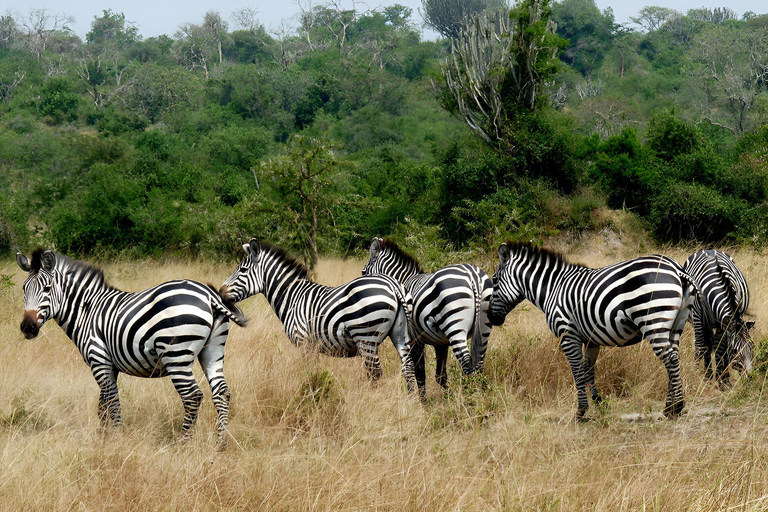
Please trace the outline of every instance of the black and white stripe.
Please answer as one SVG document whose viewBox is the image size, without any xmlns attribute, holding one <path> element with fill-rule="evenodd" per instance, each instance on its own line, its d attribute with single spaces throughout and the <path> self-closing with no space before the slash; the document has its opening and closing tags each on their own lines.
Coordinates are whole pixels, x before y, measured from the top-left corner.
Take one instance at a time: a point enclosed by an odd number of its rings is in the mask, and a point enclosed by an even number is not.
<svg viewBox="0 0 768 512">
<path fill-rule="evenodd" d="M 387 276 L 370 276 L 358 278 L 346 284 L 336 287 L 324 286 L 307 279 L 307 267 L 278 247 L 252 240 L 242 246 L 247 256 L 220 289 L 222 296 L 236 302 L 262 292 L 283 324 L 287 337 L 297 346 L 308 346 L 328 355 L 343 357 L 362 355 L 369 377 L 375 380 L 382 374 L 378 351 L 379 346 L 388 335 L 402 360 L 402 371 L 411 392 L 415 386 L 414 369 L 410 356 L 407 319 L 411 303 L 410 297 L 400 284 Z"/>
<path fill-rule="evenodd" d="M 577 419 L 582 419 L 588 408 L 586 386 L 590 386 L 593 402 L 601 398 L 594 386 L 594 365 L 601 346 L 628 346 L 646 339 L 668 371 L 669 385 L 664 414 L 668 417 L 677 417 L 684 407 L 679 358 L 679 339 L 688 316 L 696 289 L 690 279 L 674 260 L 660 255 L 641 257 L 606 267 L 595 269 L 569 263 L 561 255 L 523 243 L 501 244 L 499 250 L 500 264 L 493 277 L 494 287 L 490 318 L 494 324 L 503 323 L 505 317 L 522 299 L 527 299 L 544 312 L 549 327 L 560 340 L 561 347 L 569 362 L 578 393 Z"/>
<path fill-rule="evenodd" d="M 704 360 L 707 377 L 713 378 L 713 370 L 710 359 L 714 352 L 716 369 L 714 375 L 723 386 L 730 386 L 729 373 L 730 366 L 739 371 L 751 371 L 754 344 L 749 331 L 754 323 L 743 320 L 749 306 L 750 296 L 746 280 L 742 273 L 728 254 L 717 250 L 704 250 L 695 253 L 686 260 L 683 268 L 696 282 L 699 292 L 693 305 L 691 314 L 695 335 L 695 358 Z"/>
<path fill-rule="evenodd" d="M 374 238 L 370 248 L 370 257 L 362 271 L 363 275 L 383 274 L 392 277 L 402 284 L 412 295 L 414 304 L 409 323 L 410 334 L 413 340 L 411 355 L 416 367 L 416 379 L 420 390 L 424 389 L 425 378 L 424 343 L 434 346 L 436 354 L 436 381 L 445 388 L 447 384 L 446 361 L 449 346 L 460 363 L 463 372 L 468 375 L 482 369 L 492 326 L 487 317 L 493 286 L 492 281 L 484 271 L 478 267 L 467 264 L 450 265 L 431 273 L 424 273 L 417 260 L 400 249 L 394 241 Z M 467 340 L 471 335 L 472 341 L 471 356 L 468 349 Z"/>
<path fill-rule="evenodd" d="M 121 416 L 117 379 L 119 373 L 142 377 L 156 377 L 169 376 L 182 399 L 185 411 L 182 432 L 187 438 L 196 420 L 203 395 L 193 375 L 192 364 L 198 359 L 210 385 L 217 414 L 218 448 L 225 449 L 230 393 L 223 374 L 224 351 L 230 320 L 244 326 L 246 321 L 240 310 L 228 303 L 210 286 L 187 280 L 171 281 L 137 293 L 120 291 L 107 284 L 100 269 L 49 250 L 37 250 L 30 261 L 21 254 L 17 254 L 18 266 L 29 273 L 24 285 L 24 302 L 25 314 L 20 328 L 28 339 L 34 338 L 47 320 L 55 319 L 77 346 L 100 387 L 99 412 L 103 422 L 110 420 L 119 425 Z"/>
</svg>

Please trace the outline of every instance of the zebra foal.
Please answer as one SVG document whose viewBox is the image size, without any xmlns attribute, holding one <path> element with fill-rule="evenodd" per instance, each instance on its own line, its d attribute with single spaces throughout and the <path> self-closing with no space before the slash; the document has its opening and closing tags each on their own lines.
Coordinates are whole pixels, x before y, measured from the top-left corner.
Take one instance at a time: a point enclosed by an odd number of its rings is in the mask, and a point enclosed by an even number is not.
<svg viewBox="0 0 768 512">
<path fill-rule="evenodd" d="M 369 377 L 376 381 L 382 373 L 377 348 L 388 335 L 402 360 L 402 372 L 410 391 L 414 390 L 415 384 L 413 363 L 410 357 L 407 317 L 411 304 L 410 296 L 396 281 L 385 276 L 366 276 L 337 287 L 328 287 L 309 280 L 307 268 L 281 248 L 253 239 L 242 247 L 247 256 L 220 288 L 221 295 L 231 301 L 238 302 L 258 293 L 263 293 L 281 322 L 290 341 L 296 345 L 313 347 L 326 354 L 341 357 L 353 357 L 361 353 Z"/>
<path fill-rule="evenodd" d="M 755 322 L 744 320 L 743 316 L 749 307 L 750 296 L 746 280 L 734 261 L 727 253 L 716 250 L 705 250 L 694 253 L 685 261 L 683 268 L 696 281 L 699 291 L 693 304 L 691 315 L 695 336 L 695 356 L 698 361 L 703 359 L 707 378 L 715 377 L 722 386 L 730 387 L 729 367 L 733 366 L 738 371 L 751 372 L 754 344 L 750 332 Z M 711 362 L 712 352 L 715 356 L 715 365 L 714 376 Z"/>
<path fill-rule="evenodd" d="M 576 386 L 578 399 L 577 419 L 582 420 L 588 408 L 586 386 L 590 387 L 593 401 L 598 402 L 602 399 L 594 385 L 594 366 L 601 346 L 628 346 L 647 339 L 656 355 L 667 369 L 669 380 L 664 415 L 670 418 L 679 416 L 684 406 L 679 357 L 679 340 L 693 302 L 695 286 L 679 264 L 667 257 L 658 255 L 637 258 L 605 267 L 595 269 L 569 263 L 559 254 L 523 243 L 510 243 L 499 246 L 500 264 L 493 277 L 494 287 L 490 318 L 495 325 L 503 323 L 505 317 L 522 299 L 527 299 L 544 312 L 549 328 L 560 340 L 560 345 L 568 360 Z"/>
<path fill-rule="evenodd" d="M 493 286 L 492 281 L 481 268 L 467 264 L 461 264 L 446 266 L 432 273 L 424 273 L 416 259 L 406 253 L 393 241 L 374 238 L 370 247 L 370 256 L 362 271 L 363 275 L 383 274 L 391 277 L 401 283 L 413 298 L 413 309 L 409 321 L 409 332 L 412 339 L 411 358 L 415 364 L 415 373 L 420 392 L 424 396 L 425 376 L 424 343 L 434 346 L 436 355 L 436 380 L 443 387 L 447 386 L 446 361 L 449 346 L 462 367 L 462 372 L 468 375 L 482 370 L 488 340 L 492 327 L 487 317 Z M 467 340 L 471 335 L 472 341 L 471 357 L 467 345 Z"/>
<path fill-rule="evenodd" d="M 50 319 L 56 320 L 76 346 L 89 366 L 100 389 L 98 411 L 103 424 L 111 420 L 117 426 L 121 421 L 121 411 L 117 383 L 118 374 L 146 377 L 169 377 L 182 400 L 184 408 L 183 437 L 187 439 L 196 420 L 203 395 L 193 375 L 192 364 L 198 359 L 211 388 L 213 401 L 217 412 L 217 448 L 226 449 L 230 393 L 223 374 L 224 351 L 230 320 L 243 327 L 247 322 L 241 311 L 223 299 L 212 287 L 190 280 L 171 281 L 137 293 L 121 291 L 108 284 L 99 268 L 51 251 L 39 249 L 32 254 L 31 262 L 21 253 L 16 254 L 19 268 L 29 273 L 24 283 L 24 315 L 20 328 L 28 340 L 36 337 L 43 324 Z"/>
</svg>

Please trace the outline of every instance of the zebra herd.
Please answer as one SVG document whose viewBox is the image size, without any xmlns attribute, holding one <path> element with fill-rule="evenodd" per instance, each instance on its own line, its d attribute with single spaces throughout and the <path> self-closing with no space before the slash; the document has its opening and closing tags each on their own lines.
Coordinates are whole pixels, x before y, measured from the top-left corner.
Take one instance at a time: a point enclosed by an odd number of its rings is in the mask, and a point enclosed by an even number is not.
<svg viewBox="0 0 768 512">
<path fill-rule="evenodd" d="M 704 360 L 707 376 L 728 387 L 729 368 L 751 371 L 753 344 L 744 315 L 749 305 L 749 291 L 743 275 L 727 253 L 711 250 L 696 252 L 682 265 L 662 255 L 645 256 L 597 269 L 569 263 L 562 255 L 525 243 L 504 243 L 498 248 L 499 266 L 491 278 L 479 267 L 467 264 L 449 265 L 429 274 L 422 271 L 418 261 L 389 240 L 374 238 L 361 276 L 339 287 L 324 286 L 309 280 L 307 268 L 283 249 L 254 239 L 242 246 L 246 257 L 219 289 L 191 280 L 170 281 L 137 293 L 121 291 L 107 284 L 101 269 L 50 250 L 37 249 L 29 260 L 19 252 L 16 263 L 29 274 L 24 283 L 24 316 L 20 328 L 27 339 L 35 338 L 44 322 L 54 318 L 79 349 L 100 388 L 99 413 L 102 423 L 120 424 L 121 414 L 117 383 L 118 373 L 142 377 L 169 376 L 184 405 L 183 437 L 189 437 L 203 397 L 191 370 L 197 358 L 210 385 L 217 416 L 217 448 L 226 449 L 230 393 L 223 373 L 225 346 L 230 321 L 245 327 L 247 319 L 235 304 L 259 292 L 265 296 L 295 346 L 310 346 L 325 354 L 341 357 L 362 356 L 369 378 L 380 378 L 379 346 L 389 336 L 402 362 L 402 374 L 410 391 L 425 399 L 425 345 L 433 345 L 436 355 L 436 381 L 447 387 L 447 355 L 449 347 L 467 376 L 482 370 L 492 325 L 502 325 L 507 314 L 525 298 L 542 310 L 569 363 L 578 395 L 577 420 L 583 419 L 588 408 L 588 393 L 596 404 L 601 398 L 594 381 L 594 366 L 601 346 L 628 346 L 646 339 L 667 370 L 669 383 L 664 415 L 673 419 L 684 409 L 679 358 L 679 339 L 690 313 L 694 327 L 696 358 Z"/>
</svg>

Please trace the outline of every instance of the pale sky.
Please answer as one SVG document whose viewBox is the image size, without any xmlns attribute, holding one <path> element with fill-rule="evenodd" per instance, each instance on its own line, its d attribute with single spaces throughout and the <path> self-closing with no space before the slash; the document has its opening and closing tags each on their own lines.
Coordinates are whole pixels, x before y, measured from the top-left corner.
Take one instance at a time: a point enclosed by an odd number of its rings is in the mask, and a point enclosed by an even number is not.
<svg viewBox="0 0 768 512">
<path fill-rule="evenodd" d="M 256 8 L 260 22 L 268 29 L 278 27 L 284 19 L 289 27 L 297 26 L 296 15 L 301 11 L 296 0 L 185 0 L 132 0 L 128 1 L 100 0 L 17 0 L 11 3 L 0 5 L 0 13 L 11 12 L 15 17 L 27 15 L 29 10 L 44 8 L 52 14 L 65 14 L 75 17 L 75 23 L 70 26 L 83 40 L 95 16 L 101 16 L 104 9 L 125 13 L 127 20 L 138 26 L 140 34 L 146 38 L 163 34 L 173 35 L 181 24 L 188 23 L 201 23 L 206 12 L 210 10 L 218 11 L 232 26 L 231 15 L 234 11 L 244 7 Z M 768 10 L 765 0 L 731 0 L 727 2 L 720 0 L 653 0 L 634 2 L 623 0 L 595 0 L 601 10 L 611 5 L 618 23 L 629 22 L 629 16 L 636 16 L 640 8 L 647 5 L 658 5 L 675 9 L 684 13 L 690 8 L 728 6 L 741 16 L 746 10 L 761 14 Z M 417 10 L 421 7 L 421 0 L 370 0 L 366 2 L 354 2 L 359 11 L 400 3 L 414 9 L 414 20 L 420 25 L 422 20 Z M 433 31 L 423 30 L 424 37 L 432 39 L 436 36 Z M 344 7 L 351 8 L 354 3 L 350 0 L 339 0 Z M 324 4 L 326 0 L 312 0 L 311 5 Z M 310 5 L 310 0 L 302 0 L 301 5 Z"/>
</svg>

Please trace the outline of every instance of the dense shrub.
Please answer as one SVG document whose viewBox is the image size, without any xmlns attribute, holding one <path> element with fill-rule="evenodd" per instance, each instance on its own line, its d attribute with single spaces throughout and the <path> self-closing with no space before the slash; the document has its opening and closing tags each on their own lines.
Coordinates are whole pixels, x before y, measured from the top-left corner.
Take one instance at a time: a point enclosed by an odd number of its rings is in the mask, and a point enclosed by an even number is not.
<svg viewBox="0 0 768 512">
<path fill-rule="evenodd" d="M 725 196 L 713 189 L 704 185 L 678 182 L 665 187 L 653 202 L 649 217 L 656 235 L 662 240 L 676 242 L 688 240 L 710 243 L 718 243 L 727 239 L 737 228 L 747 212 L 747 206 L 743 201 L 729 196 Z"/>
</svg>

